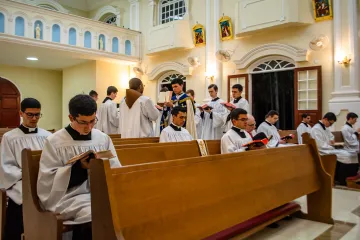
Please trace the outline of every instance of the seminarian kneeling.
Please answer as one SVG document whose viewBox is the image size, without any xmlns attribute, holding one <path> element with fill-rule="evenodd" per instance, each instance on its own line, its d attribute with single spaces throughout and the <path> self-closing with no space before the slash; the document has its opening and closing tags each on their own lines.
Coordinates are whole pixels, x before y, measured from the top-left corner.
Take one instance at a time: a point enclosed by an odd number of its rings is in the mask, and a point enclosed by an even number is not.
<svg viewBox="0 0 360 240">
<path fill-rule="evenodd" d="M 160 139 L 159 143 L 164 142 L 175 142 L 190 141 L 194 139 L 186 129 L 182 127 L 185 124 L 187 111 L 184 107 L 177 106 L 173 108 L 171 112 L 172 116 L 172 123 L 161 132 Z"/>
<path fill-rule="evenodd" d="M 42 205 L 46 210 L 59 214 L 62 219 L 64 219 L 64 224 L 73 225 L 73 240 L 85 240 L 92 239 L 91 224 L 91 198 L 88 177 L 89 162 L 91 157 L 88 155 L 70 164 L 68 162 L 71 158 L 91 150 L 95 152 L 110 150 L 113 156 L 116 156 L 116 152 L 110 137 L 98 130 L 93 128 L 97 121 L 96 116 L 97 104 L 89 95 L 77 95 L 70 100 L 69 105 L 70 118 L 71 124 L 47 138 L 45 143 L 40 161 L 37 189 L 38 195 Z M 112 167 L 121 167 L 120 163 L 117 157 L 113 157 L 110 161 Z"/>
</svg>

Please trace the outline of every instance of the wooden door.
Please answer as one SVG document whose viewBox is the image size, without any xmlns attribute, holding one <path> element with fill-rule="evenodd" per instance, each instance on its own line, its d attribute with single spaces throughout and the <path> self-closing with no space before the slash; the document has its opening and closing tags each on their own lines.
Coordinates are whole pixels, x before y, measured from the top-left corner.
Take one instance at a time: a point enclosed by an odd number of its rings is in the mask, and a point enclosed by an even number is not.
<svg viewBox="0 0 360 240">
<path fill-rule="evenodd" d="M 310 114 L 311 118 L 311 125 L 315 124 L 319 120 L 322 118 L 322 79 L 321 66 L 317 66 L 313 67 L 296 68 L 294 72 L 295 75 L 294 80 L 295 94 L 294 98 L 295 128 L 299 125 L 302 120 L 301 114 L 306 113 Z"/>
<path fill-rule="evenodd" d="M 232 96 L 231 89 L 232 91 L 232 86 L 236 84 L 241 84 L 243 87 L 242 97 L 249 101 L 248 98 L 248 89 L 249 75 L 247 74 L 242 74 L 238 75 L 229 75 L 228 78 L 228 97 L 227 101 L 229 102 L 232 100 Z"/>
<path fill-rule="evenodd" d="M 20 111 L 20 94 L 16 86 L 6 79 L 0 78 L 0 127 L 3 128 L 14 128 L 19 126 L 20 122 L 19 109 Z"/>
</svg>

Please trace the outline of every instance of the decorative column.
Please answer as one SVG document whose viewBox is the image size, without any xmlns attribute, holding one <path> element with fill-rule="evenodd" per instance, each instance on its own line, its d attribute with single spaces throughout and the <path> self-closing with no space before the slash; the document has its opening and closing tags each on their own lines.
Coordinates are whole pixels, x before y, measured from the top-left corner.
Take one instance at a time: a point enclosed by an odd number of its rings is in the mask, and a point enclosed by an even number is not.
<svg viewBox="0 0 360 240">
<path fill-rule="evenodd" d="M 213 72 L 212 59 L 211 37 L 211 0 L 206 0 L 206 23 L 205 27 L 206 39 L 205 60 L 205 67 L 206 71 L 205 78 L 205 97 L 203 101 L 205 102 L 205 103 L 210 101 L 211 100 L 208 92 L 208 87 L 210 84 L 210 78 L 206 76 L 208 74 L 212 72 Z"/>
<path fill-rule="evenodd" d="M 149 21 L 150 27 L 152 27 L 156 25 L 154 19 L 155 21 L 156 8 L 156 4 L 155 0 L 149 0 Z"/>
<path fill-rule="evenodd" d="M 221 17 L 221 11 L 220 0 L 214 0 L 214 9 L 213 7 L 214 12 L 213 27 L 214 31 L 213 31 L 214 51 L 213 56 L 215 68 L 215 76 L 214 74 L 215 79 L 215 83 L 218 87 L 218 95 L 221 96 L 222 94 L 222 82 L 223 64 L 217 60 L 215 55 L 218 50 L 220 50 L 221 42 L 219 28 L 218 22 Z"/>
<path fill-rule="evenodd" d="M 138 31 L 140 31 L 140 5 L 139 0 L 129 0 L 130 4 L 130 29 Z"/>
</svg>

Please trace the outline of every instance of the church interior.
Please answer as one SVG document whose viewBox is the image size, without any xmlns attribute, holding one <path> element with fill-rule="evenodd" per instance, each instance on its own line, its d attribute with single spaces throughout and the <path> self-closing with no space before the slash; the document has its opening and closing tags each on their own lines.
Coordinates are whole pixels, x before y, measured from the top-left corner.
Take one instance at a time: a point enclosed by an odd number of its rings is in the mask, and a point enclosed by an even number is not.
<svg viewBox="0 0 360 240">
<path fill-rule="evenodd" d="M 56 133 L 70 124 L 68 103 L 78 94 L 88 95 L 92 90 L 96 91 L 98 112 L 109 96 L 108 87 L 115 86 L 117 94 L 112 99 L 121 115 L 121 103 L 128 100 L 129 79 L 141 79 L 142 94 L 157 104 L 163 88 L 173 91 L 174 79 L 178 80 L 183 92 L 194 90 L 193 102 L 207 107 L 214 99 L 208 87 L 216 85 L 217 98 L 234 105 L 233 85 L 241 84 L 240 97 L 248 102 L 247 114 L 252 114 L 258 126 L 267 120 L 269 110 L 277 110 L 278 122 L 272 123 L 280 132 L 281 137 L 294 133 L 305 116 L 312 117 L 308 124 L 313 127 L 330 112 L 336 117 L 325 129 L 335 136 L 334 142 L 347 142 L 341 133 L 350 113 L 360 114 L 360 0 L 0 0 L 0 147 L 2 135 L 22 124 L 21 103 L 25 98 L 35 98 L 41 103 L 40 128 Z M 91 179 L 97 179 L 91 187 L 92 239 L 191 239 L 312 240 L 353 240 L 360 239 L 360 171 L 355 179 L 348 178 L 344 186 L 333 180 L 339 168 L 338 152 L 323 153 L 317 140 L 303 136 L 302 144 L 294 139 L 294 146 L 237 153 L 222 154 L 222 138 L 205 138 L 194 141 L 161 146 L 161 137 L 153 135 L 141 140 L 127 139 L 121 131 L 122 138 L 114 133 L 108 133 L 122 167 L 118 170 L 110 169 L 110 164 L 97 161 L 91 167 Z M 24 229 L 21 239 L 67 239 L 64 222 L 53 216 L 45 216 L 36 193 L 36 183 L 41 172 L 32 173 L 29 165 L 22 164 L 23 213 Z M 1 202 L 0 239 L 4 239 L 4 226 L 7 196 L 3 173 L 0 168 L 0 188 L 4 189 Z M 40 161 L 40 154 L 24 150 L 18 165 L 29 159 Z M 359 138 L 360 124 L 356 121 L 349 126 L 356 130 L 354 134 Z M 199 115 L 200 122 L 207 118 L 204 106 Z M 34 206 L 25 206 L 25 196 L 32 201 Z M 357 149 L 352 156 L 359 157 L 359 139 L 357 139 Z M 212 112 L 208 121 L 215 122 L 216 115 Z M 149 119 L 156 133 L 157 121 Z M 202 153 L 201 144 L 205 145 L 206 153 Z M 221 137 L 227 133 L 221 129 Z M 1 152 L 0 161 L 5 160 Z"/>
</svg>

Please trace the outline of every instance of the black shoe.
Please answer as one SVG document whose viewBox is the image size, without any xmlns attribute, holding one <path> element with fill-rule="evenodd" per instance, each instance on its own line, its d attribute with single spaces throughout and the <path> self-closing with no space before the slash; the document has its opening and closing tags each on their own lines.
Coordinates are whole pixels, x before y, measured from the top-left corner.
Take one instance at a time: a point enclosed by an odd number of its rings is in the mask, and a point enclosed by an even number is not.
<svg viewBox="0 0 360 240">
<path fill-rule="evenodd" d="M 279 224 L 275 222 L 276 223 L 273 223 L 267 226 L 267 227 L 275 229 L 275 228 L 279 228 L 280 225 Z"/>
</svg>

